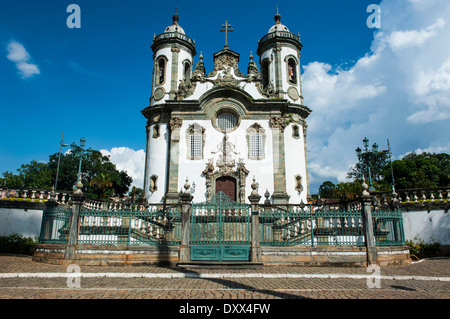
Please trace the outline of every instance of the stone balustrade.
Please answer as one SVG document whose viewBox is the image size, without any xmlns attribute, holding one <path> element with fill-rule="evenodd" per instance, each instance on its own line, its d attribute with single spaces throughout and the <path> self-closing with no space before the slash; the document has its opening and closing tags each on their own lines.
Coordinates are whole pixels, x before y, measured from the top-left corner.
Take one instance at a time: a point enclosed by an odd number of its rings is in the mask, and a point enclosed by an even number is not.
<svg viewBox="0 0 450 319">
<path fill-rule="evenodd" d="M 406 210 L 422 208 L 423 209 L 447 209 L 450 204 L 449 200 L 450 186 L 446 187 L 440 188 L 418 188 L 397 190 L 393 193 L 392 191 L 374 192 L 372 194 L 375 198 L 375 204 L 384 206 L 385 205 L 397 205 L 401 208 Z"/>
<path fill-rule="evenodd" d="M 71 199 L 72 191 L 65 191 L 42 189 L 20 188 L 0 188 L 0 203 L 5 202 L 17 202 L 40 203 L 44 203 L 51 199 L 55 200 L 58 203 L 63 205 L 68 204 Z"/>
</svg>

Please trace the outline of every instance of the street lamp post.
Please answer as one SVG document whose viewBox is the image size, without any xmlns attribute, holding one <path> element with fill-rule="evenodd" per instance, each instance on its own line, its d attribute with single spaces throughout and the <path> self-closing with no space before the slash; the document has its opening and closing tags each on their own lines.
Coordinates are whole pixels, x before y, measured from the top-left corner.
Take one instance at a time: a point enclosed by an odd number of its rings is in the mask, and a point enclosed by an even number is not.
<svg viewBox="0 0 450 319">
<path fill-rule="evenodd" d="M 378 144 L 374 143 L 372 146 L 372 150 L 370 152 L 368 148 L 369 144 L 369 140 L 366 136 L 363 140 L 364 150 L 362 150 L 358 147 L 356 150 L 357 155 L 358 159 L 362 166 L 364 171 L 364 167 L 367 166 L 368 175 L 369 179 L 369 191 L 374 191 L 375 189 L 372 184 L 371 173 L 371 167 L 370 158 L 375 156 L 378 152 Z M 363 174 L 363 179 L 364 177 L 364 173 Z"/>
<path fill-rule="evenodd" d="M 81 182 L 81 170 L 82 160 L 85 159 L 92 154 L 93 150 L 90 148 L 86 150 L 84 150 L 85 144 L 86 144 L 86 140 L 84 137 L 80 139 L 80 148 L 78 149 L 76 144 L 74 143 L 71 144 L 71 147 L 74 154 L 74 157 L 79 157 L 80 160 L 79 165 L 77 180 L 74 185 L 74 189 L 77 189 L 77 186 L 78 182 Z"/>
<path fill-rule="evenodd" d="M 62 135 L 60 144 L 60 148 L 59 153 L 57 166 L 56 179 L 55 183 L 54 190 L 57 190 L 57 186 L 59 173 L 60 162 L 61 154 L 62 147 L 66 147 L 69 145 L 63 143 L 63 132 Z"/>
</svg>

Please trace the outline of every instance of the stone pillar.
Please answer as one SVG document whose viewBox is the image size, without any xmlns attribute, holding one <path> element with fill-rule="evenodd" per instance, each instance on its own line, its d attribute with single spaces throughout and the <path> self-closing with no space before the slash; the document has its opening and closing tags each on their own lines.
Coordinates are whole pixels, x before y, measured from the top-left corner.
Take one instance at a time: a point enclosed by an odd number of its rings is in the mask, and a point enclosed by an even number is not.
<svg viewBox="0 0 450 319">
<path fill-rule="evenodd" d="M 178 190 L 178 178 L 179 156 L 180 130 L 184 120 L 180 118 L 175 117 L 170 120 L 169 124 L 170 128 L 170 140 L 168 153 L 169 159 L 168 171 L 167 178 L 167 191 L 165 197 L 166 203 L 177 203 L 179 199 Z"/>
<path fill-rule="evenodd" d="M 171 49 L 172 55 L 171 76 L 171 83 L 169 97 L 172 101 L 176 98 L 176 94 L 178 89 L 178 81 L 177 83 L 178 78 L 179 58 L 180 48 L 178 47 L 172 47 Z"/>
<path fill-rule="evenodd" d="M 372 198 L 368 191 L 368 185 L 364 182 L 362 186 L 363 188 L 363 192 L 361 197 L 362 207 L 362 215 L 364 234 L 367 256 L 367 265 L 376 264 L 377 262 L 377 252 L 374 235 L 371 207 Z"/>
<path fill-rule="evenodd" d="M 282 63 L 281 52 L 282 48 L 278 46 L 277 46 L 273 48 L 274 57 L 275 75 L 275 91 L 278 98 L 283 98 L 283 81 L 282 72 L 281 67 L 282 69 Z"/>
<path fill-rule="evenodd" d="M 251 186 L 253 190 L 251 194 L 248 198 L 251 204 L 251 262 L 261 262 L 262 250 L 261 252 L 260 238 L 259 215 L 259 202 L 261 197 L 258 193 L 257 189 L 259 185 L 255 182 L 255 178 L 253 178 L 253 182 Z"/>
<path fill-rule="evenodd" d="M 181 200 L 182 206 L 182 225 L 181 242 L 179 254 L 179 262 L 190 262 L 190 220 L 191 208 L 193 196 L 189 192 L 190 186 L 186 178 L 186 184 L 184 185 L 185 191 L 183 192 L 180 191 L 179 196 Z"/>
<path fill-rule="evenodd" d="M 272 196 L 273 204 L 287 204 L 289 201 L 289 196 L 286 192 L 286 176 L 285 161 L 284 138 L 284 130 L 286 126 L 286 120 L 280 116 L 271 118 L 269 123 L 272 130 L 273 157 L 274 183 L 274 191 Z"/>
<path fill-rule="evenodd" d="M 150 121 L 147 121 L 146 130 L 146 148 L 145 155 L 144 174 L 144 195 L 147 196 L 148 190 L 148 169 L 147 165 L 148 167 L 149 148 L 149 143 L 151 136 L 151 132 L 150 134 L 151 128 Z"/>
<path fill-rule="evenodd" d="M 40 240 L 41 242 L 46 240 L 53 239 L 51 238 L 53 231 L 53 219 L 49 219 L 45 217 L 46 212 L 51 212 L 58 207 L 59 204 L 57 203 L 55 199 L 51 198 L 45 204 L 45 209 L 43 213 L 43 222 L 41 226 Z"/>
<path fill-rule="evenodd" d="M 74 193 L 72 197 L 72 213 L 70 218 L 69 229 L 68 241 L 66 247 L 64 259 L 74 259 L 75 257 L 76 246 L 78 242 L 79 229 L 80 213 L 81 209 L 84 199 L 84 195 L 81 190 L 83 186 L 80 180 L 77 184 L 77 189 Z"/>
</svg>

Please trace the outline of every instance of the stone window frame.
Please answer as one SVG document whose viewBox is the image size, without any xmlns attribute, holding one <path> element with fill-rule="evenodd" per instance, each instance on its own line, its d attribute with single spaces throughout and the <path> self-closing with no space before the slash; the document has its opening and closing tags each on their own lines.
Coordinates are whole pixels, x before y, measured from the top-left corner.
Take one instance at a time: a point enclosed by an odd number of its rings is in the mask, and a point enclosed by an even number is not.
<svg viewBox="0 0 450 319">
<path fill-rule="evenodd" d="M 168 59 L 166 56 L 162 55 L 160 55 L 155 61 L 155 67 L 154 65 L 155 75 L 155 86 L 163 85 L 166 83 L 167 75 L 167 67 Z M 160 65 L 162 61 L 164 64 L 164 77 L 162 82 L 161 83 Z"/>
<path fill-rule="evenodd" d="M 189 125 L 186 132 L 187 158 L 189 160 L 200 160 L 204 158 L 204 150 L 206 138 L 205 131 L 207 130 L 200 125 L 196 123 Z M 200 148 L 200 155 L 193 155 L 193 151 L 192 147 L 193 139 L 194 136 L 199 136 L 201 137 Z"/>
<path fill-rule="evenodd" d="M 298 82 L 299 74 L 298 76 L 299 71 L 298 69 L 299 63 L 298 59 L 293 55 L 287 55 L 284 60 L 286 64 L 286 78 L 288 83 L 292 85 L 296 85 L 300 82 Z M 291 63 L 290 64 L 291 60 L 293 64 L 294 78 L 293 82 L 290 78 L 289 73 L 290 69 L 289 67 Z"/>
<path fill-rule="evenodd" d="M 224 107 L 219 110 L 219 111 L 215 113 L 211 119 L 212 124 L 214 128 L 218 131 L 222 133 L 230 133 L 234 131 L 240 126 L 241 118 L 239 114 L 234 110 L 225 106 Z M 228 130 L 224 130 L 219 127 L 218 122 L 218 117 L 223 114 L 226 114 L 224 113 L 228 113 L 235 117 L 236 121 L 234 127 Z"/>
<path fill-rule="evenodd" d="M 265 154 L 266 134 L 265 129 L 259 124 L 258 123 L 254 123 L 247 129 L 246 134 L 248 150 L 248 158 L 251 160 L 261 160 L 265 159 Z M 255 135 L 260 135 L 260 150 L 259 155 L 253 155 L 253 148 L 254 144 L 252 143 L 252 139 L 251 137 Z"/>
<path fill-rule="evenodd" d="M 271 59 L 267 57 L 268 58 L 264 58 L 261 62 L 261 66 L 262 84 L 263 88 L 267 88 L 269 86 L 270 82 L 270 73 Z"/>
<path fill-rule="evenodd" d="M 152 192 L 152 193 L 157 191 L 158 189 L 157 180 L 158 182 L 158 176 L 154 174 L 151 177 L 150 175 L 149 184 L 149 191 Z"/>
<path fill-rule="evenodd" d="M 190 60 L 189 59 L 185 59 L 182 63 L 183 68 L 182 73 L 183 84 L 188 84 L 190 83 L 190 79 L 192 75 L 192 64 Z"/>
</svg>

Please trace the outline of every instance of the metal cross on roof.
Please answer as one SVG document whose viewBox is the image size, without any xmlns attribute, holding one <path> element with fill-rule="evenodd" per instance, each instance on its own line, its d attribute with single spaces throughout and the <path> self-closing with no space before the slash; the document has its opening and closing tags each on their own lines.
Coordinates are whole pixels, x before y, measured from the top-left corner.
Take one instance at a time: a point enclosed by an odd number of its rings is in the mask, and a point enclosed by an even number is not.
<svg viewBox="0 0 450 319">
<path fill-rule="evenodd" d="M 232 25 L 228 24 L 227 19 L 224 25 L 221 26 L 225 29 L 220 29 L 220 32 L 225 32 L 225 44 L 224 48 L 226 49 L 230 48 L 229 47 L 227 43 L 227 38 L 228 32 L 231 32 L 235 30 L 232 29 L 228 27 L 232 27 L 230 26 Z"/>
</svg>

